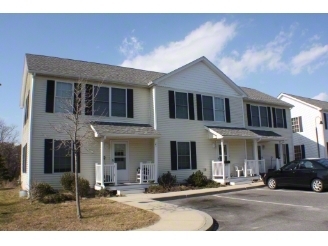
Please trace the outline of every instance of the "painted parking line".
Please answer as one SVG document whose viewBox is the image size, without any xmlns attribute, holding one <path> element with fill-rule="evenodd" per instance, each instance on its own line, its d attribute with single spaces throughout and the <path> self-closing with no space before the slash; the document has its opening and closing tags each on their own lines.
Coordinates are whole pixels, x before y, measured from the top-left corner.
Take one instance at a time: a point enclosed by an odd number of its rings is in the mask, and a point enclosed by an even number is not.
<svg viewBox="0 0 328 246">
<path fill-rule="evenodd" d="M 320 193 L 311 191 L 307 191 L 293 190 L 285 190 L 277 189 L 273 190 L 262 188 L 257 188 L 253 190 L 259 190 L 268 191 L 272 192 L 270 191 L 279 192 L 291 192 L 296 193 L 294 192 L 303 193 L 318 194 L 324 195 L 322 194 L 328 194 L 328 193 Z"/>
<path fill-rule="evenodd" d="M 229 199 L 233 200 L 237 200 L 251 202 L 263 203 L 277 205 L 290 206 L 295 207 L 312 208 L 313 208 L 313 206 L 309 206 L 299 205 L 284 203 L 268 202 L 256 200 L 249 199 L 239 198 L 230 197 L 217 195 L 213 195 L 213 196 L 221 198 Z"/>
</svg>

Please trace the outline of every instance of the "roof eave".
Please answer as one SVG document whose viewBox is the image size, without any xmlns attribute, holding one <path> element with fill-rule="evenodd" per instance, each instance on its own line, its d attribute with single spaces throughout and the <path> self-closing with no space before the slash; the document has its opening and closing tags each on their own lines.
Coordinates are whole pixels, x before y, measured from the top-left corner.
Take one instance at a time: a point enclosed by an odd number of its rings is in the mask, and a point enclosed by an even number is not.
<svg viewBox="0 0 328 246">
<path fill-rule="evenodd" d="M 26 57 L 24 59 L 24 64 L 23 73 L 22 82 L 20 98 L 20 105 L 19 103 L 21 110 L 24 106 L 24 98 L 26 87 L 27 80 L 28 68 L 27 66 Z"/>
<path fill-rule="evenodd" d="M 315 109 L 320 110 L 318 111 L 323 110 L 322 108 L 306 102 L 300 99 L 294 97 L 290 95 L 283 93 L 282 93 L 278 96 L 279 100 L 282 96 L 286 96 L 286 97 L 296 101 L 304 104 Z"/>
<path fill-rule="evenodd" d="M 261 100 L 249 98 L 250 97 L 245 97 L 244 99 L 245 101 L 256 102 L 263 103 L 271 105 L 286 107 L 287 107 L 291 108 L 295 106 L 293 105 L 292 105 L 288 103 L 284 102 L 286 103 L 278 103 L 278 102 L 276 103 L 274 102 Z"/>
</svg>

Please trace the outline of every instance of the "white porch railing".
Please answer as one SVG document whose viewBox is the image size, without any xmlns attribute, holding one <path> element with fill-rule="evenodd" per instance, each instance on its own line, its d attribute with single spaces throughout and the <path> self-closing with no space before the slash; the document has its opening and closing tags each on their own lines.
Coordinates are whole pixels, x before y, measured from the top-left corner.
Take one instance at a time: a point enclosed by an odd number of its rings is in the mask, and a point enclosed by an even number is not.
<svg viewBox="0 0 328 246">
<path fill-rule="evenodd" d="M 213 159 L 212 164 L 212 179 L 215 180 L 219 180 L 219 182 L 221 181 L 224 183 L 226 179 L 229 179 L 230 177 L 230 165 L 225 164 L 224 165 L 222 161 L 214 161 Z"/>
<path fill-rule="evenodd" d="M 245 160 L 244 165 L 244 176 L 246 177 L 249 175 L 258 175 L 261 173 L 266 173 L 265 161 L 264 159 L 262 160 Z"/>
<path fill-rule="evenodd" d="M 140 165 L 140 169 L 138 175 L 137 173 L 138 177 L 137 179 L 139 179 L 141 184 L 142 183 L 152 181 L 156 182 L 156 176 L 157 176 L 156 172 L 156 168 L 155 163 L 145 163 L 141 162 Z"/>
<path fill-rule="evenodd" d="M 259 173 L 266 173 L 267 171 L 266 170 L 266 166 L 265 159 L 257 161 L 259 162 Z"/>
<path fill-rule="evenodd" d="M 278 159 L 277 157 L 276 162 L 276 170 L 280 169 L 283 165 L 283 160 L 282 159 Z"/>
<path fill-rule="evenodd" d="M 113 183 L 113 184 L 117 185 L 117 163 L 109 164 L 103 166 L 103 168 L 102 168 L 101 164 L 96 163 L 95 166 L 96 179 L 96 183 L 98 183 L 104 186 L 104 183 Z"/>
</svg>

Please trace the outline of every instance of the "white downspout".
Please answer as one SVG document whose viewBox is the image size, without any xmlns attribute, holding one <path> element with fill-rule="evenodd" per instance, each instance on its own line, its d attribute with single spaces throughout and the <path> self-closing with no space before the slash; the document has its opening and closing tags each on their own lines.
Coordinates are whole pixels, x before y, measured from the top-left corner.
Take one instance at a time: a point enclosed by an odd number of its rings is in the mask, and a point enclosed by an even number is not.
<svg viewBox="0 0 328 246">
<path fill-rule="evenodd" d="M 30 192 L 30 188 L 32 185 L 32 176 L 31 178 L 32 170 L 31 166 L 32 154 L 32 138 L 33 120 L 33 108 L 34 90 L 34 84 L 35 74 L 33 73 L 32 75 L 30 91 L 29 114 L 30 112 L 29 118 L 30 122 L 29 123 L 29 149 L 28 168 L 28 198 L 32 197 L 31 196 Z"/>
</svg>

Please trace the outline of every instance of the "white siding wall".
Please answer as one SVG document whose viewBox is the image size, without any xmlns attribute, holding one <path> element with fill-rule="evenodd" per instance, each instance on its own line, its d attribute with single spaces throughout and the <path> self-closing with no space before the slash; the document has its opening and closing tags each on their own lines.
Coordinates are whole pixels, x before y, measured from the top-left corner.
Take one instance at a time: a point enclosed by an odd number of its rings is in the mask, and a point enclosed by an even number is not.
<svg viewBox="0 0 328 246">
<path fill-rule="evenodd" d="M 39 182 L 47 182 L 57 188 L 59 188 L 59 182 L 61 174 L 44 174 L 44 139 L 56 139 L 63 140 L 68 139 L 66 135 L 57 133 L 51 125 L 55 125 L 64 120 L 55 113 L 45 113 L 46 101 L 46 97 L 47 79 L 51 78 L 40 77 L 36 77 L 34 87 L 35 90 L 33 107 L 34 113 L 33 131 L 32 168 L 32 180 Z M 110 117 L 93 117 L 92 120 L 99 120 L 111 122 L 118 122 L 135 123 L 150 124 L 150 118 L 149 108 L 150 104 L 149 88 L 133 88 L 134 92 L 134 118 Z M 95 181 L 95 163 L 100 161 L 100 144 L 98 139 L 95 139 L 87 143 L 87 148 L 82 149 L 81 158 L 81 176 L 86 178 L 90 181 L 90 185 L 93 186 Z M 130 157 L 133 163 L 149 159 L 152 155 L 153 148 L 150 148 L 149 142 L 154 140 L 131 140 L 131 144 L 130 151 L 132 156 L 136 153 L 136 157 Z M 142 146 L 147 146 L 146 150 L 141 151 Z M 124 87 L 128 89 L 133 87 Z M 133 148 L 137 148 L 137 150 L 132 150 Z M 140 157 L 145 154 L 144 158 Z M 67 80 L 59 80 L 63 82 Z"/>
<path fill-rule="evenodd" d="M 297 101 L 289 98 L 284 96 L 280 99 L 291 104 L 295 106 L 291 110 L 291 118 L 302 116 L 303 132 L 293 133 L 293 139 L 294 145 L 300 145 L 305 144 L 305 153 L 306 157 L 318 157 L 317 145 L 315 127 L 317 122 L 319 144 L 320 156 L 323 157 L 326 151 L 323 134 L 324 126 L 319 124 L 319 119 L 315 117 L 321 117 L 321 113 L 318 110 Z"/>
<path fill-rule="evenodd" d="M 25 126 L 24 123 L 24 110 L 26 106 L 25 104 L 28 93 L 31 94 L 30 88 L 31 86 L 31 81 L 32 77 L 31 74 L 28 74 L 26 88 L 24 96 L 24 103 L 23 116 L 22 120 L 23 122 L 23 126 L 21 148 L 21 188 L 24 190 L 28 190 L 28 175 L 30 166 L 29 163 L 29 153 L 30 149 L 29 142 L 29 134 L 30 122 L 31 116 L 29 111 L 28 121 L 27 119 Z M 27 143 L 27 147 L 26 166 L 26 173 L 23 173 L 22 165 L 23 163 L 23 148 Z M 29 96 L 29 101 L 31 104 L 31 96 Z"/>
<path fill-rule="evenodd" d="M 267 104 L 261 103 L 262 104 L 257 103 L 244 101 L 244 113 L 245 125 L 247 129 L 259 130 L 272 131 L 287 139 L 283 143 L 288 144 L 289 148 L 289 152 L 290 160 L 294 160 L 293 138 L 293 135 L 291 125 L 291 112 L 289 108 L 288 107 L 284 107 Z M 271 116 L 272 122 L 273 120 L 272 109 L 272 107 L 277 108 L 282 108 L 286 109 L 286 118 L 287 128 L 274 128 L 273 126 L 273 122 L 272 123 L 272 127 L 260 127 L 248 126 L 247 109 L 246 104 L 252 104 L 250 105 L 260 106 L 271 107 Z M 266 146 L 267 144 L 271 146 L 272 147 L 268 148 L 265 147 L 264 151 L 265 155 L 265 159 L 270 161 L 271 163 L 271 157 L 272 155 L 275 161 L 275 150 L 274 145 L 279 143 L 277 142 L 279 141 L 272 141 L 268 143 L 263 144 Z M 264 145 L 259 142 L 259 145 Z M 253 149 L 252 145 L 250 149 Z M 253 156 L 253 153 L 251 153 L 251 156 Z"/>
<path fill-rule="evenodd" d="M 325 125 L 323 125 L 324 137 L 325 146 L 325 150 L 324 153 L 326 154 L 325 157 L 328 158 L 328 129 L 325 129 Z M 326 113 L 328 116 L 328 110 L 327 112 L 323 112 Z M 322 115 L 322 119 L 324 116 L 325 115 Z M 323 124 L 324 124 L 324 118 L 323 120 Z M 328 125 L 328 122 L 327 123 Z"/>
</svg>

